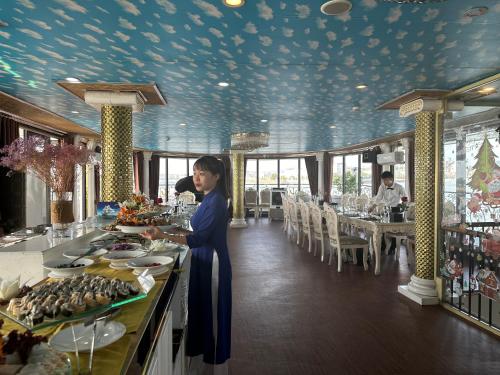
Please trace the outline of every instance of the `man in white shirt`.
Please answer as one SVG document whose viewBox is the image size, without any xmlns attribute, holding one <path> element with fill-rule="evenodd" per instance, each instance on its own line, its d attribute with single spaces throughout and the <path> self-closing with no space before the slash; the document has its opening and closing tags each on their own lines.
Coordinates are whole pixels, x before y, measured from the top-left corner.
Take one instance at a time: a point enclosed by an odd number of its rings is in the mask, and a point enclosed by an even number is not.
<svg viewBox="0 0 500 375">
<path fill-rule="evenodd" d="M 405 191 L 403 186 L 399 184 L 394 182 L 394 177 L 392 173 L 388 171 L 384 171 L 381 176 L 383 182 L 380 186 L 376 198 L 376 202 L 392 207 L 397 207 L 401 201 L 401 197 L 405 197 Z"/>
<path fill-rule="evenodd" d="M 380 186 L 377 193 L 376 200 L 377 204 L 383 204 L 387 206 L 394 207 L 398 206 L 401 202 L 401 197 L 405 197 L 405 191 L 403 186 L 399 184 L 394 182 L 394 177 L 392 173 L 388 171 L 384 171 L 381 176 L 383 182 Z M 395 239 L 396 238 L 392 238 L 391 246 L 389 250 L 389 254 L 393 254 L 396 246 Z M 385 247 L 385 237 L 382 244 L 382 249 L 386 248 Z"/>
</svg>

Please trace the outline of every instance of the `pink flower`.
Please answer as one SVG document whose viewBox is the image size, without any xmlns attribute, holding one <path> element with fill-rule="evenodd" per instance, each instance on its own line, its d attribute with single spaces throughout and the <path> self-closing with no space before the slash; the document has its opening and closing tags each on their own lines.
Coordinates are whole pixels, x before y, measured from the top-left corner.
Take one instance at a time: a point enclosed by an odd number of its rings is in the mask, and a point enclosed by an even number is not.
<svg viewBox="0 0 500 375">
<path fill-rule="evenodd" d="M 0 153 L 5 154 L 0 159 L 0 165 L 8 168 L 14 171 L 20 171 L 24 172 L 28 170 L 37 176 L 59 196 L 62 196 L 65 192 L 72 191 L 76 165 L 91 163 L 93 154 L 85 148 L 66 144 L 53 144 L 49 141 L 36 136 L 25 138 L 19 138 L 15 140 L 10 144 L 0 149 Z"/>
</svg>

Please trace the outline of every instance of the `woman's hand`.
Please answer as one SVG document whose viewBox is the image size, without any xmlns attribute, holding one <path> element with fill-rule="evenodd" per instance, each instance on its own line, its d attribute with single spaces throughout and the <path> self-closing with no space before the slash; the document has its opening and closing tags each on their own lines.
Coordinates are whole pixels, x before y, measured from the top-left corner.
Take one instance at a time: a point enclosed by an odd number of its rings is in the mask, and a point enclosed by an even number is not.
<svg viewBox="0 0 500 375">
<path fill-rule="evenodd" d="M 169 241 L 177 243 L 183 245 L 187 245 L 186 235 L 190 233 L 189 232 L 187 233 L 170 234 L 166 234 L 166 237 Z"/>
<path fill-rule="evenodd" d="M 156 226 L 152 226 L 144 232 L 140 234 L 142 237 L 150 240 L 164 239 L 168 237 L 157 227 Z"/>
</svg>

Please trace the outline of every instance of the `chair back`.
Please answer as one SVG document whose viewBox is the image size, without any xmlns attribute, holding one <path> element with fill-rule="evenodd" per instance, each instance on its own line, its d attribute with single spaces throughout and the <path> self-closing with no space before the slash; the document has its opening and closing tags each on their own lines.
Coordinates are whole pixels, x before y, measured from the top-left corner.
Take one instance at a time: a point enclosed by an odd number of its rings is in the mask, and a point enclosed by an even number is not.
<svg viewBox="0 0 500 375">
<path fill-rule="evenodd" d="M 312 220 L 313 228 L 315 233 L 320 235 L 323 233 L 322 222 L 322 214 L 321 209 L 317 205 L 310 202 L 307 204 L 309 205 L 310 213 Z"/>
<path fill-rule="evenodd" d="M 297 205 L 295 201 L 290 200 L 289 203 L 289 209 L 290 219 L 293 227 L 297 228 L 298 224 L 298 220 Z"/>
<path fill-rule="evenodd" d="M 265 189 L 260 191 L 260 204 L 263 205 L 270 205 L 271 191 L 271 190 L 267 188 Z"/>
<path fill-rule="evenodd" d="M 406 214 L 406 216 L 407 220 L 414 221 L 415 219 L 415 209 L 416 207 L 414 202 L 408 204 L 408 208 Z"/>
<path fill-rule="evenodd" d="M 299 204 L 302 223 L 303 227 L 307 229 L 311 229 L 310 226 L 310 213 L 308 205 L 301 199 L 300 199 L 298 204 Z"/>
<path fill-rule="evenodd" d="M 326 223 L 328 235 L 331 242 L 338 244 L 340 243 L 339 229 L 339 225 L 338 216 L 334 209 L 330 209 L 326 211 Z"/>
<path fill-rule="evenodd" d="M 180 200 L 186 204 L 194 204 L 196 200 L 196 197 L 194 193 L 187 191 L 184 192 L 179 194 L 179 200 Z"/>
<path fill-rule="evenodd" d="M 245 204 L 249 204 L 256 205 L 257 203 L 257 191 L 253 189 L 249 189 L 245 191 Z"/>
</svg>

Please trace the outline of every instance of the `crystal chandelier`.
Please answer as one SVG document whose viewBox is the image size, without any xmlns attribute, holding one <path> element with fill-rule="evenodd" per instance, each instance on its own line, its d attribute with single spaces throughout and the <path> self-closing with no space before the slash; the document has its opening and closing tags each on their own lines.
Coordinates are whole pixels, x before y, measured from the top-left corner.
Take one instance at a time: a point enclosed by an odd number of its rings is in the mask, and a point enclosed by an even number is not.
<svg viewBox="0 0 500 375">
<path fill-rule="evenodd" d="M 270 134 L 267 132 L 243 132 L 239 133 L 233 133 L 231 136 L 231 150 L 239 150 L 252 151 L 258 148 L 265 147 L 269 146 L 269 138 Z"/>
</svg>

